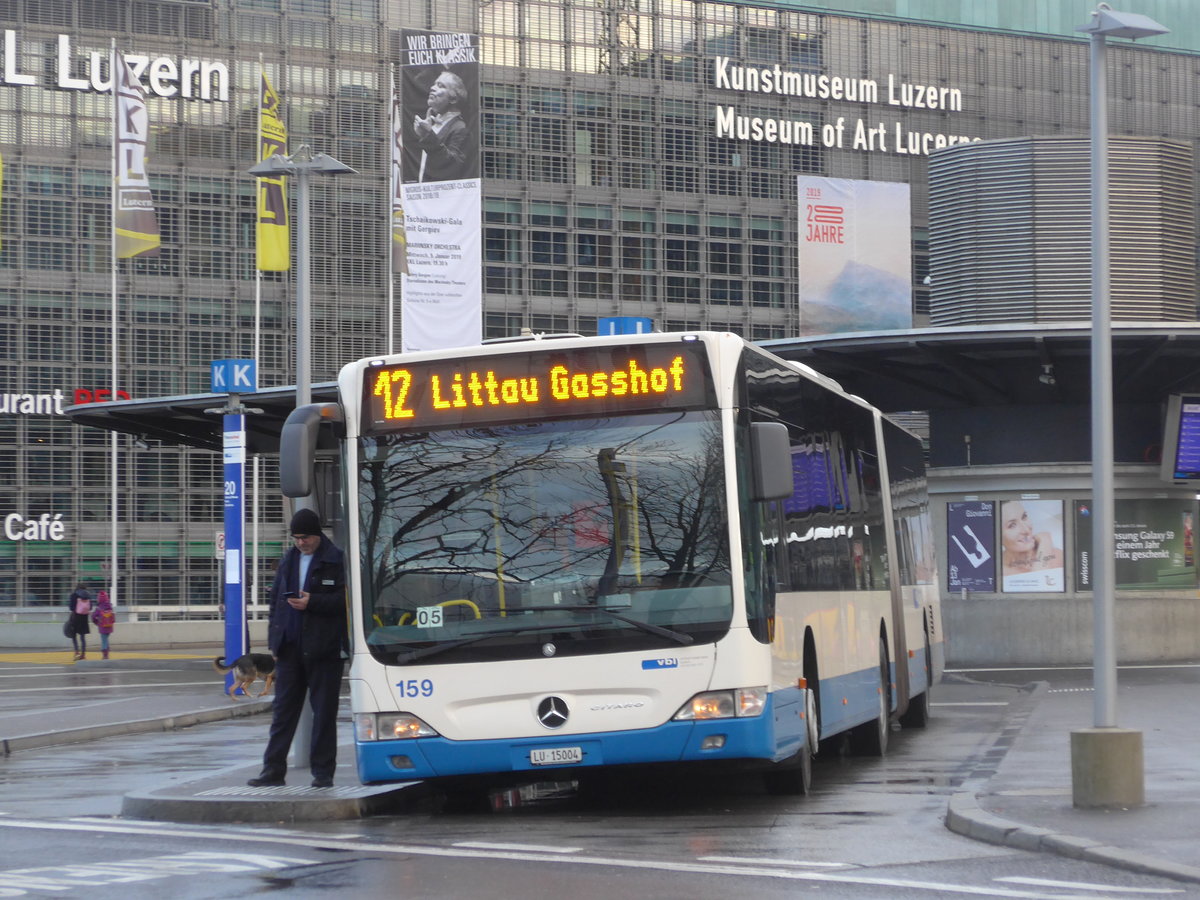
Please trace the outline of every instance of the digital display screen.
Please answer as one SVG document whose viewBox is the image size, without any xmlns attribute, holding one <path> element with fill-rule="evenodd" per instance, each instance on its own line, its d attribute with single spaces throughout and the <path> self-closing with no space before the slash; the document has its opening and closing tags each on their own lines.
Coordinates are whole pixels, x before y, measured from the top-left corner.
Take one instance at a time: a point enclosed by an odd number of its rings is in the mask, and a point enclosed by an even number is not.
<svg viewBox="0 0 1200 900">
<path fill-rule="evenodd" d="M 700 409 L 715 405 L 705 346 L 699 341 L 560 349 L 549 349 L 543 344 L 537 351 L 488 356 L 370 366 L 364 370 L 363 434 L 397 430 L 466 427 L 568 416 L 606 415 L 674 409 Z"/>
<path fill-rule="evenodd" d="M 1174 477 L 1181 479 L 1185 478 L 1192 479 L 1200 477 L 1200 396 L 1187 396 L 1181 398 L 1179 406 L 1179 418 L 1177 434 L 1177 441 L 1174 457 Z"/>
</svg>

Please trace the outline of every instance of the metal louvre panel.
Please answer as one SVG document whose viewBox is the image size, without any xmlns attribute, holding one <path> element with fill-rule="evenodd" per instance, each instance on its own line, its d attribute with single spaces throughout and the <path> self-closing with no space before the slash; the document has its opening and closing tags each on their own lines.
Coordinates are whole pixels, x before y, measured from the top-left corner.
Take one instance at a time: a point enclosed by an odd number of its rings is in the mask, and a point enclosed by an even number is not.
<svg viewBox="0 0 1200 900">
<path fill-rule="evenodd" d="M 1090 319 L 1091 303 L 1090 260 L 1090 143 L 1085 137 L 1029 137 L 954 146 L 931 154 L 929 171 L 930 215 L 931 324 L 936 326 Z M 1109 150 L 1110 192 L 1109 196 L 1112 313 L 1115 320 L 1194 321 L 1195 295 L 1192 151 L 1186 143 L 1153 138 L 1111 137 Z"/>
</svg>

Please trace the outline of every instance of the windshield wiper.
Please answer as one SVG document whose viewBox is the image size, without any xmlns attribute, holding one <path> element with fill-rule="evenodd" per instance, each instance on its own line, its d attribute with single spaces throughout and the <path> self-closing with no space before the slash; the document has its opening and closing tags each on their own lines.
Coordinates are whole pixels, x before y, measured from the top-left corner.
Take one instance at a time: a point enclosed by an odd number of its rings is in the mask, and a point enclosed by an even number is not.
<svg viewBox="0 0 1200 900">
<path fill-rule="evenodd" d="M 692 636 L 684 633 L 675 631 L 640 620 L 622 615 L 602 606 L 584 605 L 549 605 L 545 606 L 521 606 L 520 611 L 549 611 L 558 610 L 596 612 L 604 613 L 610 617 L 633 626 L 649 633 L 672 640 L 683 645 L 691 644 L 694 640 Z"/>
<path fill-rule="evenodd" d="M 542 625 L 485 633 L 453 641 L 415 649 L 402 654 L 397 652 L 396 665 L 403 665 L 417 660 L 434 656 L 462 647 L 474 644 L 489 639 L 504 636 L 511 636 L 529 632 L 562 629 L 560 624 L 553 625 Z M 384 651 L 389 649 L 388 645 L 382 644 L 377 648 Z"/>
<path fill-rule="evenodd" d="M 539 631 L 560 630 L 563 624 L 541 624 L 527 627 L 480 634 L 454 641 L 411 650 L 405 653 L 397 653 L 395 664 L 400 665 L 431 657 L 492 638 Z M 556 611 L 554 610 L 589 612 L 599 612 L 644 631 L 685 645 L 692 644 L 693 636 L 622 615 L 602 606 L 582 605 L 548 605 L 544 606 L 520 607 L 519 612 Z M 376 648 L 385 652 L 390 648 L 385 643 Z"/>
</svg>

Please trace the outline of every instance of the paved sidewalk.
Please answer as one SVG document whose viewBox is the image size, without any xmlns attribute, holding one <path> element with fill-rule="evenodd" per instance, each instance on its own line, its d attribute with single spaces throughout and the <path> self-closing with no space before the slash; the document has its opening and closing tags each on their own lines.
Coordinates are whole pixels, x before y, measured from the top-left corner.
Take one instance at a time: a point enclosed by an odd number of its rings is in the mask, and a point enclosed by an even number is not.
<svg viewBox="0 0 1200 900">
<path fill-rule="evenodd" d="M 990 843 L 1057 854 L 1192 882 L 1200 882 L 1200 758 L 1195 750 L 1200 740 L 1200 718 L 1195 715 L 1197 670 L 1184 683 L 1121 684 L 1118 693 L 1118 725 L 1143 732 L 1145 805 L 1134 809 L 1100 810 L 1074 808 L 1070 748 L 1070 732 L 1093 726 L 1093 692 L 1089 689 L 1053 689 L 1044 682 L 1031 685 L 1011 707 L 1005 726 L 983 763 L 950 801 L 945 823 L 952 831 Z"/>
<path fill-rule="evenodd" d="M 69 702 L 69 711 L 30 704 L 27 709 L 10 708 L 0 717 L 0 758 L 18 752 L 127 735 L 176 730 L 202 724 L 270 714 L 272 696 L 230 699 L 222 694 L 222 677 L 210 667 L 216 650 L 166 650 L 150 648 L 116 653 L 108 661 L 98 657 L 75 662 L 71 651 L 0 651 L 1 672 L 46 671 L 35 690 L 51 692 L 54 678 L 62 685 L 57 697 L 72 696 L 93 681 L 105 691 L 101 703 Z M 288 786 L 252 789 L 245 783 L 261 769 L 257 761 L 186 780 L 149 779 L 150 787 L 125 795 L 121 814 L 142 819 L 193 822 L 286 822 L 360 818 L 398 805 L 402 796 L 420 797 L 424 789 L 414 783 L 360 786 L 354 764 L 353 744 L 339 744 L 339 762 L 333 789 L 311 788 L 307 769 L 289 771 Z M 348 696 L 343 698 L 343 714 L 349 714 Z M 263 686 L 257 681 L 250 689 L 255 693 Z"/>
<path fill-rule="evenodd" d="M 1200 678 L 1200 666 L 1151 669 L 1121 681 L 1118 700 L 1120 726 L 1143 731 L 1146 804 L 1138 809 L 1103 811 L 1075 809 L 1072 802 L 1070 731 L 1092 726 L 1093 695 L 1076 672 L 1072 687 L 1054 688 L 1043 682 L 1023 685 L 1009 705 L 1000 730 L 980 754 L 974 770 L 950 798 L 945 819 L 948 829 L 971 838 L 1026 850 L 1054 853 L 1200 884 L 1200 756 L 1200 717 L 1194 714 Z M 231 701 L 221 695 L 219 678 L 208 663 L 213 654 L 144 651 L 108 661 L 84 661 L 67 670 L 61 653 L 41 661 L 50 669 L 87 672 L 90 679 L 110 673 L 113 684 L 128 688 L 116 675 L 125 670 L 133 680 L 149 679 L 152 671 L 174 671 L 170 693 L 124 692 L 121 698 L 73 707 L 68 718 L 39 709 L 8 711 L 0 720 L 0 743 L 4 753 L 123 734 L 165 730 L 269 712 L 271 698 Z M 239 765 L 196 777 L 148 787 L 125 795 L 122 814 L 136 818 L 208 822 L 270 822 L 357 818 L 396 807 L 425 794 L 419 782 L 375 787 L 358 785 L 352 745 L 341 746 L 334 789 L 311 789 L 307 771 L 291 771 L 285 788 L 249 788 L 245 781 L 257 773 L 258 765 Z M 950 673 L 956 696 L 970 698 L 975 683 L 978 697 L 995 697 L 994 684 Z M 0 650 L 0 663 L 15 663 L 11 655 Z"/>
</svg>

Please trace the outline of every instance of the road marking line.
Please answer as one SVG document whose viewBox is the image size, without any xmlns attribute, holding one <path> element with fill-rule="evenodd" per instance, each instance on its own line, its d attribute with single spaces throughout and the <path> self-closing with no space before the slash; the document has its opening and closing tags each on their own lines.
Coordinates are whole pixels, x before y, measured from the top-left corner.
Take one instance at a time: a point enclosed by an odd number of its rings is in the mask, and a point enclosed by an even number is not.
<svg viewBox="0 0 1200 900">
<path fill-rule="evenodd" d="M 311 838 L 311 832 L 302 831 L 297 829 L 277 828 L 264 828 L 256 830 L 263 834 L 296 838 Z M 68 821 L 80 823 L 100 825 L 113 822 L 110 817 L 98 816 L 71 817 Z M 225 833 L 229 830 L 226 824 L 205 825 L 196 823 L 186 826 L 193 829 L 208 829 L 215 833 Z M 339 835 L 339 839 L 345 840 L 366 838 L 366 834 L 356 833 L 344 833 Z M 242 766 L 236 766 L 231 769 L 245 768 Z M 0 812 L 0 816 L 7 813 Z"/>
<path fill-rule="evenodd" d="M 47 665 L 74 666 L 74 651 L 62 651 L 50 651 L 0 652 L 0 663 L 27 663 Z M 133 660 L 184 661 L 210 659 L 213 657 L 182 653 L 176 654 L 122 650 L 114 653 L 113 659 Z"/>
<path fill-rule="evenodd" d="M 872 877 L 861 875 L 810 872 L 776 868 L 757 869 L 743 866 L 569 855 L 396 844 L 371 844 L 312 835 L 308 848 L 341 850 L 448 858 L 501 860 L 523 862 L 555 862 L 565 865 L 584 865 L 693 874 L 708 874 L 859 885 L 926 891 L 961 896 L 1001 897 L 1016 900 L 1068 900 L 1062 893 L 1045 893 L 1007 888 Z M 25 820 L 7 820 L 0 817 L 0 828 L 18 828 L 63 831 L 88 831 L 156 836 L 189 837 L 215 840 L 294 845 L 295 838 L 271 836 L 244 830 L 227 829 L 218 834 L 186 828 L 176 829 L 164 827 L 165 823 L 146 823 L 146 827 L 109 821 L 103 824 Z"/>
<path fill-rule="evenodd" d="M 127 675 L 132 674 L 149 674 L 180 671 L 178 669 L 166 668 L 154 668 L 150 669 L 113 669 L 105 670 L 104 674 L 108 675 L 117 674 Z M 50 677 L 59 677 L 48 673 L 43 669 L 35 669 L 26 674 L 0 674 L 0 679 L 26 679 L 35 678 L 44 679 Z M 79 674 L 72 671 L 61 674 Z"/>
<path fill-rule="evenodd" d="M 944 669 L 944 674 L 955 674 L 989 672 L 1035 672 L 1092 671 L 1093 667 L 1089 665 L 1050 665 L 1048 666 L 1002 667 L 948 668 Z M 1122 664 L 1117 666 L 1118 670 L 1186 669 L 1200 668 L 1200 663 L 1164 663 L 1162 664 L 1144 664 L 1132 665 Z"/>
<path fill-rule="evenodd" d="M 313 865 L 315 861 L 305 858 L 274 856 L 270 857 L 259 854 L 193 851 L 185 853 L 120 861 L 89 863 L 57 863 L 53 865 L 4 870 L 0 870 L 0 897 L 22 896 L 30 892 L 86 890 L 97 886 L 126 885 L 175 877 L 201 877 L 214 874 L 241 874 L 259 871 Z"/>
<path fill-rule="evenodd" d="M 931 705 L 935 707 L 1002 707 L 1011 705 L 1008 701 L 980 701 L 978 702 L 933 702 Z"/>
<path fill-rule="evenodd" d="M 723 862 L 750 865 L 782 866 L 828 868 L 858 868 L 850 863 L 770 859 L 764 858 L 748 858 L 729 856 L 703 856 L 696 858 L 701 861 L 712 862 Z"/>
<path fill-rule="evenodd" d="M 1169 894 L 1184 893 L 1184 889 L 1168 888 L 1149 888 L 1127 887 L 1088 883 L 1059 881 L 1021 876 L 1007 876 L 994 879 L 998 881 L 1023 884 L 1081 890 L 1091 890 L 1118 893 Z"/>
<path fill-rule="evenodd" d="M 464 848 L 492 850 L 504 850 L 538 852 L 565 854 L 581 852 L 583 848 L 575 847 L 557 847 L 553 846 L 511 843 L 471 841 L 457 842 L 451 846 Z"/>
<path fill-rule="evenodd" d="M 60 692 L 71 693 L 88 690 L 102 690 L 110 693 L 121 689 L 138 688 L 165 688 L 209 685 L 213 687 L 215 692 L 220 692 L 221 686 L 219 680 L 209 679 L 205 681 L 187 682 L 171 682 L 128 684 L 78 685 L 37 688 L 8 688 L 0 689 L 0 694 L 26 693 L 37 692 Z"/>
</svg>

